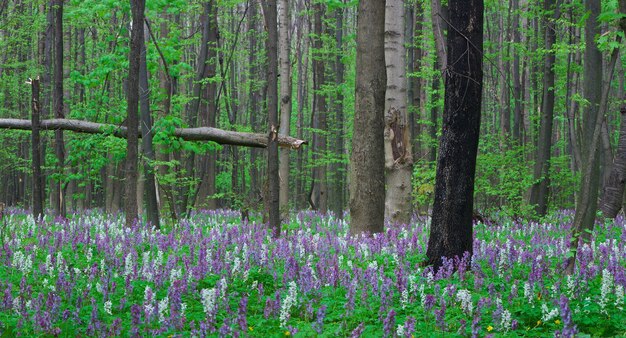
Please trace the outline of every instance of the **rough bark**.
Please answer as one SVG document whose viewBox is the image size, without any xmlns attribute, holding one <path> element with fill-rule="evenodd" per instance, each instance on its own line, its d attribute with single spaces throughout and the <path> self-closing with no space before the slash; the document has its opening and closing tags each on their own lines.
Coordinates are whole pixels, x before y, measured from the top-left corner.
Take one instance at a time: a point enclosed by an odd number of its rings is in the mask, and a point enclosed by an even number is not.
<svg viewBox="0 0 626 338">
<path fill-rule="evenodd" d="M 355 113 L 350 172 L 350 211 L 351 215 L 350 232 L 353 235 L 382 232 L 384 228 L 384 202 L 385 198 L 384 173 L 384 119 L 386 75 L 384 52 L 384 16 L 380 14 L 385 11 L 385 2 L 376 0 L 361 0 L 358 5 L 357 16 L 357 43 L 356 68 Z"/>
<path fill-rule="evenodd" d="M 312 61 L 313 73 L 314 109 L 312 119 L 312 127 L 314 131 L 313 138 L 313 154 L 312 159 L 314 166 L 312 171 L 311 190 L 309 198 L 311 207 L 324 213 L 328 210 L 327 172 L 326 154 L 327 148 L 327 114 L 328 110 L 327 105 L 326 94 L 322 92 L 322 87 L 325 83 L 325 67 L 323 57 L 324 57 L 322 37 L 324 33 L 323 25 L 324 13 L 324 5 L 320 2 L 314 3 L 314 16 L 313 31 L 314 35 L 313 44 L 313 59 Z"/>
<path fill-rule="evenodd" d="M 55 57 L 54 62 L 54 75 L 53 100 L 54 114 L 56 118 L 64 118 L 63 83 L 63 56 L 64 52 L 63 37 L 63 0 L 57 0 L 51 10 L 54 10 L 55 34 L 54 53 Z M 66 212 L 65 199 L 62 182 L 56 179 L 52 186 L 53 194 L 53 207 L 57 216 L 66 217 Z M 56 170 L 57 174 L 62 175 L 65 161 L 65 154 L 63 134 L 63 130 L 55 130 L 55 154 L 57 159 Z"/>
<path fill-rule="evenodd" d="M 292 99 L 291 95 L 292 91 L 291 71 L 290 50 L 290 42 L 289 25 L 291 21 L 289 7 L 289 1 L 285 0 L 281 0 L 279 9 L 279 40 L 280 80 L 280 122 L 279 135 L 289 136 L 290 132 L 290 123 L 292 103 Z M 279 161 L 280 193 L 280 205 L 281 217 L 284 221 L 288 221 L 289 211 L 289 148 L 280 150 Z"/>
<path fill-rule="evenodd" d="M 33 216 L 35 221 L 44 216 L 43 206 L 44 204 L 44 190 L 42 178 L 41 163 L 41 142 L 39 130 L 39 125 L 41 108 L 39 96 L 40 90 L 40 80 L 37 78 L 32 80 L 31 84 L 32 94 L 32 132 L 31 136 L 32 156 L 32 164 L 33 180 L 32 184 L 33 204 Z"/>
<path fill-rule="evenodd" d="M 537 147 L 536 156 L 533 174 L 535 182 L 531 188 L 530 199 L 529 203 L 535 206 L 535 212 L 537 216 L 545 216 L 547 212 L 548 204 L 550 179 L 549 175 L 551 154 L 553 123 L 555 98 L 554 90 L 555 80 L 555 75 L 553 67 L 555 62 L 555 54 L 553 50 L 553 46 L 556 41 L 555 21 L 559 16 L 559 10 L 555 6 L 554 0 L 544 0 L 544 9 L 549 13 L 554 13 L 554 17 L 546 17 L 545 42 L 546 53 L 543 72 L 544 76 L 540 127 L 539 136 L 537 140 Z"/>
<path fill-rule="evenodd" d="M 127 95 L 127 148 L 125 168 L 125 197 L 124 208 L 126 219 L 126 226 L 131 227 L 136 221 L 139 213 L 136 196 L 137 192 L 138 168 L 139 111 L 139 81 L 140 59 L 141 50 L 144 43 L 144 35 L 143 28 L 144 18 L 145 0 L 131 0 L 132 23 L 130 44 Z"/>
<path fill-rule="evenodd" d="M 483 0 L 451 0 L 447 3 L 449 7 L 450 25 L 447 37 L 448 68 L 446 72 L 444 113 L 442 126 L 443 131 L 439 147 L 436 176 L 435 193 L 430 235 L 427 252 L 428 262 L 436 269 L 442 265 L 442 257 L 452 258 L 461 257 L 467 252 L 472 255 L 473 234 L 472 215 L 475 171 L 479 137 L 482 92 Z"/>
<path fill-rule="evenodd" d="M 278 42 L 277 19 L 277 5 L 276 0 L 263 0 L 263 5 L 265 22 L 268 32 L 268 37 L 266 43 L 268 61 L 267 76 L 267 95 L 268 119 L 268 173 L 269 199 L 268 203 L 269 209 L 269 226 L 275 237 L 279 237 L 281 230 L 281 224 L 279 204 L 279 177 L 278 130 L 279 126 L 278 115 L 278 85 L 277 81 L 278 73 Z"/>
<path fill-rule="evenodd" d="M 385 108 L 385 125 L 384 129 L 385 143 L 386 194 L 385 201 L 385 210 L 386 216 L 392 223 L 403 224 L 408 224 L 410 220 L 412 211 L 411 205 L 411 180 L 413 172 L 412 141 L 411 143 L 407 107 L 406 52 L 404 45 L 404 6 L 402 0 L 387 0 L 385 16 L 385 59 L 387 71 L 387 82 Z"/>
<path fill-rule="evenodd" d="M 520 75 L 520 54 L 518 51 L 521 41 L 520 27 L 519 0 L 511 0 L 511 7 L 513 18 L 511 30 L 513 35 L 513 39 L 514 47 L 512 48 L 513 58 L 512 72 L 513 82 L 513 99 L 514 109 L 512 135 L 514 140 L 518 142 L 518 144 L 522 144 L 523 140 L 522 133 L 522 87 Z"/>
<path fill-rule="evenodd" d="M 583 165 L 581 181 L 579 191 L 579 197 L 576 206 L 576 212 L 571 229 L 571 236 L 569 253 L 565 273 L 572 274 L 574 271 L 578 247 L 581 241 L 588 242 L 595 223 L 595 217 L 597 209 L 598 183 L 594 181 L 594 167 L 599 160 L 600 154 L 597 150 L 601 142 L 600 136 L 601 132 L 603 118 L 608 106 L 608 95 L 610 91 L 610 83 L 612 79 L 615 66 L 618 56 L 618 49 L 614 49 L 612 53 L 611 60 L 607 70 L 609 71 L 606 84 L 602 90 L 600 101 L 599 108 L 594 121 L 588 121 L 594 125 L 593 132 L 586 150 L 588 154 Z M 621 42 L 621 37 L 617 36 L 618 43 Z"/>
<path fill-rule="evenodd" d="M 149 39 L 147 36 L 147 26 L 144 30 L 144 40 L 141 49 L 139 79 L 139 93 L 141 124 L 142 146 L 144 157 L 143 163 L 144 171 L 143 176 L 145 179 L 144 186 L 147 220 L 150 225 L 159 229 L 160 225 L 155 172 L 152 162 L 156 161 L 152 141 L 154 132 L 152 129 L 153 123 L 150 108 L 150 90 L 148 81 L 148 77 L 145 41 Z M 140 209 L 144 203 L 138 203 Z"/>
<path fill-rule="evenodd" d="M 622 104 L 620 111 L 621 121 L 617 150 L 613 162 L 612 169 L 605 184 L 605 188 L 601 198 L 600 207 L 604 217 L 614 219 L 622 208 L 622 204 L 626 181 L 626 104 Z"/>
<path fill-rule="evenodd" d="M 345 66 L 342 60 L 344 54 L 343 49 L 344 11 L 341 7 L 335 10 L 335 40 L 337 52 L 335 59 L 334 66 L 335 84 L 337 93 L 333 107 L 334 111 L 334 127 L 336 131 L 333 137 L 333 151 L 338 160 L 331 163 L 330 168 L 331 174 L 333 179 L 329 191 L 332 197 L 331 209 L 337 217 L 342 218 L 345 205 L 345 172 L 346 170 L 344 161 L 345 151 L 344 130 L 345 126 L 344 109 L 344 94 L 342 88 L 344 83 L 345 71 Z"/>
</svg>

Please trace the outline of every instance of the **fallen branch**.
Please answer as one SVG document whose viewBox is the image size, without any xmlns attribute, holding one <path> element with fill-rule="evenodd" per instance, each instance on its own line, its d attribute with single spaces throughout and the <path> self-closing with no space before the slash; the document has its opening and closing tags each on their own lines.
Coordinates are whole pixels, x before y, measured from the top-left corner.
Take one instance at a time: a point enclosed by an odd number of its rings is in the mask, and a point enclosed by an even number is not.
<svg viewBox="0 0 626 338">
<path fill-rule="evenodd" d="M 262 148 L 266 148 L 268 143 L 268 137 L 266 134 L 229 131 L 216 128 L 206 127 L 201 127 L 197 128 L 175 128 L 173 135 L 187 141 L 212 141 L 221 144 Z M 41 130 L 67 130 L 81 133 L 96 134 L 107 134 L 121 138 L 126 138 L 127 132 L 126 127 L 79 120 L 65 119 L 50 119 L 46 120 L 42 120 L 40 126 Z M 32 130 L 32 122 L 29 120 L 17 119 L 0 119 L 0 129 L 28 130 Z M 279 136 L 278 140 L 279 146 L 294 149 L 299 149 L 306 141 L 287 136 Z"/>
</svg>

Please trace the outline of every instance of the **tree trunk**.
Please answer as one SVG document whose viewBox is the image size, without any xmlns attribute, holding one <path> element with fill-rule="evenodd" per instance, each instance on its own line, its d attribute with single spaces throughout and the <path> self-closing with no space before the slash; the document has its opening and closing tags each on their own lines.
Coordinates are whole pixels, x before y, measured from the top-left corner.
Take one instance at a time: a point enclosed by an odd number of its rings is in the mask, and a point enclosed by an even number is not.
<svg viewBox="0 0 626 338">
<path fill-rule="evenodd" d="M 201 126 L 210 127 L 216 127 L 217 107 L 217 85 L 215 78 L 217 71 L 218 25 L 217 18 L 217 5 L 215 1 L 210 1 L 204 4 L 204 11 L 202 16 L 203 32 L 203 36 L 200 54 L 198 61 L 198 68 L 197 77 L 199 82 L 194 85 L 194 96 L 197 90 L 198 95 L 198 99 L 197 107 L 191 112 L 192 120 L 196 120 L 196 114 L 199 118 Z M 215 183 L 216 172 L 217 152 L 212 150 L 206 155 L 200 156 L 196 168 L 201 179 L 195 201 L 192 201 L 197 208 L 206 208 L 212 210 L 217 208 L 216 189 L 216 181 Z M 208 80 L 206 87 L 203 91 L 203 87 L 202 83 Z M 206 98 L 206 103 L 202 102 L 202 98 Z"/>
<path fill-rule="evenodd" d="M 281 230 L 281 224 L 279 202 L 279 184 L 278 131 L 279 126 L 278 115 L 278 85 L 277 81 L 278 73 L 278 42 L 277 19 L 277 7 L 276 0 L 265 0 L 262 2 L 264 11 L 265 23 L 268 30 L 267 49 L 268 64 L 267 77 L 267 84 L 268 128 L 268 170 L 269 200 L 267 204 L 269 205 L 269 226 L 275 237 L 279 237 Z"/>
<path fill-rule="evenodd" d="M 314 152 L 313 159 L 314 164 L 310 200 L 313 208 L 325 213 L 328 208 L 327 175 L 326 164 L 327 139 L 326 135 L 327 129 L 327 110 L 326 94 L 322 92 L 322 87 L 325 83 L 325 74 L 324 55 L 322 37 L 324 31 L 323 28 L 324 8 L 321 2 L 314 3 L 314 28 L 313 51 L 313 71 L 314 109 L 312 122 L 312 126 L 314 131 L 312 152 Z"/>
<path fill-rule="evenodd" d="M 257 24 L 257 2 L 253 0 L 250 4 L 248 19 L 248 35 L 250 36 L 248 65 L 250 77 L 249 82 L 248 107 L 250 114 L 249 119 L 250 127 L 256 132 L 257 118 L 257 113 L 259 110 L 260 95 L 259 91 L 257 59 L 257 42 L 256 40 L 257 32 L 256 28 Z M 258 179 L 259 175 L 257 165 L 257 149 L 250 149 L 250 165 L 249 170 L 250 182 L 249 199 L 251 204 L 255 204 L 251 201 L 258 200 L 260 189 Z"/>
<path fill-rule="evenodd" d="M 141 47 L 139 78 L 139 94 L 141 122 L 142 147 L 144 155 L 144 184 L 146 203 L 147 220 L 150 225 L 159 228 L 160 226 L 156 184 L 155 173 L 153 165 L 155 158 L 152 141 L 153 137 L 152 120 L 150 109 L 150 90 L 148 81 L 148 77 L 145 41 L 148 39 L 147 34 L 147 26 L 144 29 L 144 40 Z M 140 209 L 143 205 L 138 203 Z"/>
<path fill-rule="evenodd" d="M 617 215 L 622 207 L 622 203 L 624 194 L 626 179 L 626 104 L 622 104 L 620 111 L 621 120 L 617 150 L 613 162 L 613 166 L 605 186 L 604 192 L 601 199 L 600 208 L 605 218 L 610 218 L 614 219 Z"/>
<path fill-rule="evenodd" d="M 330 168 L 333 178 L 331 186 L 329 190 L 333 197 L 332 199 L 331 208 L 337 218 L 342 218 L 345 205 L 345 155 L 344 130 L 345 126 L 344 109 L 344 95 L 343 88 L 345 72 L 345 66 L 342 60 L 344 54 L 343 49 L 344 10 L 338 7 L 335 11 L 335 39 L 337 52 L 334 65 L 335 81 L 337 95 L 334 103 L 335 123 L 334 127 L 336 131 L 333 138 L 333 151 L 338 160 L 331 163 Z"/>
<path fill-rule="evenodd" d="M 361 0 L 358 5 L 357 22 L 356 86 L 355 93 L 355 113 L 350 172 L 350 211 L 351 215 L 350 234 L 355 235 L 363 233 L 378 233 L 383 231 L 384 227 L 385 192 L 384 169 L 384 120 L 386 77 L 386 70 L 384 50 L 384 38 L 385 24 L 384 20 L 385 2 L 377 0 Z"/>
<path fill-rule="evenodd" d="M 618 48 L 613 50 L 609 67 L 608 78 L 606 84 L 602 90 L 599 107 L 594 121 L 590 121 L 594 125 L 593 133 L 590 139 L 588 147 L 584 150 L 588 154 L 583 164 L 583 168 L 579 193 L 574 221 L 571 228 L 570 253 L 568 256 L 565 273 L 570 274 L 574 273 L 577 251 L 581 241 L 588 242 L 590 237 L 590 233 L 594 226 L 595 216 L 597 209 L 598 183 L 594 181 L 594 171 L 600 156 L 598 149 L 601 141 L 600 139 L 603 117 L 608 107 L 608 97 L 610 90 L 610 83 L 612 79 L 615 66 L 618 56 Z M 617 37 L 618 44 L 621 43 L 621 36 Z M 598 175 L 596 172 L 596 180 Z"/>
<path fill-rule="evenodd" d="M 622 207 L 622 203 L 624 199 L 624 188 L 626 181 L 626 104 L 622 104 L 620 111 L 621 120 L 618 144 L 614 159 L 612 168 L 607 180 L 604 185 L 604 190 L 600 204 L 600 209 L 603 213 L 603 216 L 607 218 L 615 218 Z M 624 80 L 622 67 L 620 79 L 620 86 L 619 97 L 625 99 L 623 82 Z M 626 14 L 626 0 L 619 0 L 619 10 L 622 14 Z M 620 28 L 626 34 L 626 16 L 620 20 Z M 607 81 L 610 85 L 611 78 Z"/>
<path fill-rule="evenodd" d="M 53 104 L 56 118 L 64 118 L 63 85 L 63 56 L 64 52 L 63 35 L 63 0 L 57 0 L 51 10 L 55 10 L 55 37 L 54 52 L 55 56 L 54 63 L 54 69 Z M 55 212 L 57 216 L 66 217 L 65 197 L 63 191 L 62 179 L 58 178 L 53 185 L 53 204 Z M 57 158 L 56 170 L 57 174 L 63 176 L 63 171 L 65 159 L 65 153 L 63 135 L 63 130 L 55 130 L 55 154 Z"/>
<path fill-rule="evenodd" d="M 386 196 L 385 206 L 386 216 L 392 223 L 403 224 L 408 224 L 411 218 L 412 208 L 411 198 L 412 188 L 411 182 L 413 171 L 412 144 L 410 133 L 407 110 L 406 51 L 404 44 L 404 6 L 402 0 L 387 0 L 385 16 L 385 57 L 387 72 L 387 80 L 385 112 L 385 125 L 384 130 L 385 140 Z"/>
<path fill-rule="evenodd" d="M 286 0 L 280 0 L 279 23 L 279 36 L 280 82 L 280 123 L 279 134 L 286 136 L 290 135 L 290 124 L 292 101 L 291 95 L 292 91 L 291 70 L 289 25 L 291 21 L 289 7 L 289 2 Z M 283 221 L 288 221 L 289 213 L 289 149 L 281 149 L 279 158 L 280 196 L 280 205 L 281 217 Z"/>
<path fill-rule="evenodd" d="M 554 12 L 554 18 L 546 17 L 545 42 L 546 54 L 543 71 L 544 77 L 540 129 L 537 144 L 536 160 L 533 172 L 535 182 L 531 188 L 530 204 L 535 206 L 535 212 L 537 216 L 546 216 L 548 205 L 550 179 L 549 175 L 550 167 L 554 110 L 555 97 L 554 95 L 555 75 L 554 71 L 555 55 L 553 49 L 556 39 L 555 23 L 559 16 L 559 10 L 555 6 L 554 0 L 544 0 L 544 9 L 549 13 Z"/>
<path fill-rule="evenodd" d="M 511 9 L 513 17 L 513 21 L 511 29 L 513 36 L 514 47 L 511 49 L 513 54 L 513 66 L 512 66 L 514 106 L 513 123 L 513 131 L 512 129 L 513 138 L 518 144 L 522 144 L 523 140 L 522 133 L 522 86 L 520 76 L 520 52 L 519 52 L 521 41 L 520 32 L 521 28 L 519 23 L 520 19 L 519 8 L 519 0 L 511 0 Z"/>
<path fill-rule="evenodd" d="M 143 29 L 144 18 L 145 0 L 131 0 L 132 23 L 129 59 L 129 67 L 127 91 L 127 148 L 125 172 L 125 202 L 126 226 L 131 227 L 136 221 L 139 213 L 136 196 L 137 192 L 138 168 L 138 150 L 139 128 L 138 120 L 139 96 L 139 82 L 140 60 L 141 51 L 144 44 L 144 34 Z"/>
<path fill-rule="evenodd" d="M 32 184 L 33 204 L 33 216 L 35 220 L 38 220 L 44 216 L 43 206 L 44 204 L 44 188 L 42 183 L 41 164 L 41 142 L 39 130 L 40 112 L 40 103 L 39 99 L 40 83 L 39 79 L 37 78 L 32 80 L 32 132 L 31 136 L 32 156 L 32 162 L 33 180 Z"/>
<path fill-rule="evenodd" d="M 448 68 L 446 72 L 443 128 L 437 165 L 434 203 L 430 234 L 427 251 L 428 263 L 433 265 L 436 271 L 442 264 L 442 257 L 452 258 L 461 257 L 467 252 L 472 256 L 473 232 L 472 220 L 474 183 L 480 124 L 482 88 L 483 28 L 483 0 L 448 0 L 451 26 L 447 36 Z"/>
</svg>

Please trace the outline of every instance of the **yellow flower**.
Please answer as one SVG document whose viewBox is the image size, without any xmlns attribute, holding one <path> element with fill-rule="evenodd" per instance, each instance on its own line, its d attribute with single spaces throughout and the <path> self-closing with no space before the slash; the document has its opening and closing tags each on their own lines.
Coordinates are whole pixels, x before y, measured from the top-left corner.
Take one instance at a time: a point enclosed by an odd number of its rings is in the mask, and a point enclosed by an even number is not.
<svg viewBox="0 0 626 338">
<path fill-rule="evenodd" d="M 537 326 L 541 325 L 542 323 L 542 321 L 540 320 L 537 321 Z"/>
<path fill-rule="evenodd" d="M 561 322 L 561 321 L 557 319 L 556 321 L 555 319 L 555 324 L 559 325 Z"/>
<path fill-rule="evenodd" d="M 248 331 L 252 331 L 255 329 L 251 326 L 250 325 L 248 329 L 250 330 Z"/>
<path fill-rule="evenodd" d="M 494 329 L 493 328 L 490 324 L 487 328 L 487 331 L 490 332 Z"/>
<path fill-rule="evenodd" d="M 285 331 L 284 335 L 286 336 L 290 336 L 291 335 L 290 331 L 286 330 L 288 331 Z"/>
</svg>

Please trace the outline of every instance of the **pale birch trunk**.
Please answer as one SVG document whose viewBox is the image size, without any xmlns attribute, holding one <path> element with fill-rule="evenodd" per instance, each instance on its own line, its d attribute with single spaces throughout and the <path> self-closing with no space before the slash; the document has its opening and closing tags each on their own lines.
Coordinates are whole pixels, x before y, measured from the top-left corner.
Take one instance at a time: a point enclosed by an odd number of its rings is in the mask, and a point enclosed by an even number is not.
<svg viewBox="0 0 626 338">
<path fill-rule="evenodd" d="M 387 81 L 385 107 L 385 126 L 384 130 L 385 142 L 386 193 L 385 202 L 385 215 L 392 223 L 408 224 L 411 217 L 411 180 L 413 165 L 412 151 L 407 111 L 406 51 L 404 44 L 404 6 L 402 0 L 388 0 L 386 4 L 385 23 L 385 55 L 387 74 Z"/>
</svg>

